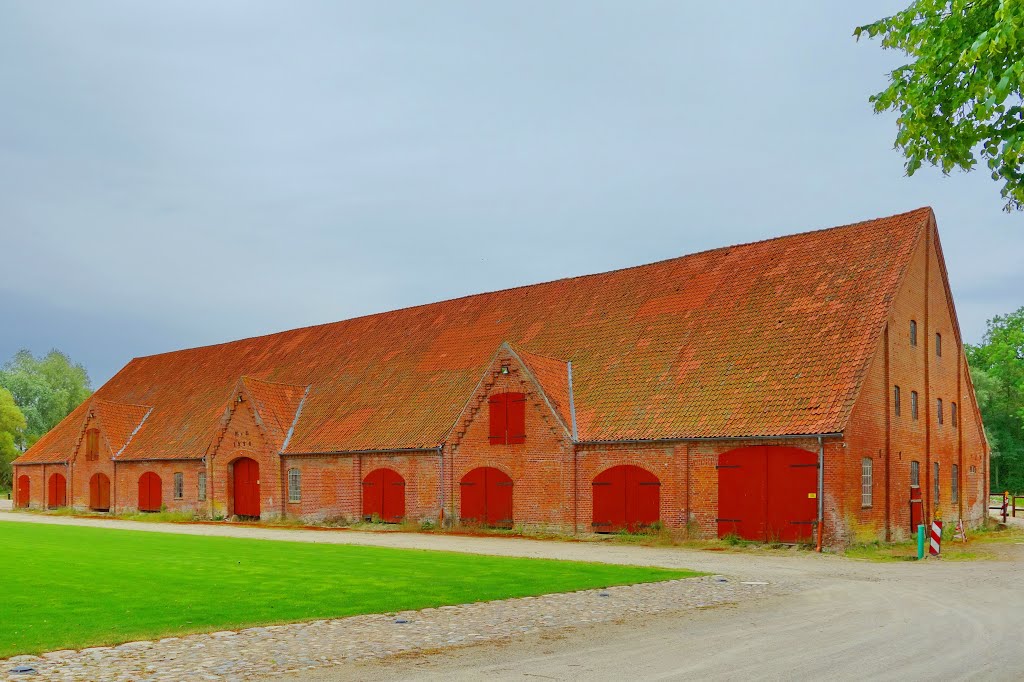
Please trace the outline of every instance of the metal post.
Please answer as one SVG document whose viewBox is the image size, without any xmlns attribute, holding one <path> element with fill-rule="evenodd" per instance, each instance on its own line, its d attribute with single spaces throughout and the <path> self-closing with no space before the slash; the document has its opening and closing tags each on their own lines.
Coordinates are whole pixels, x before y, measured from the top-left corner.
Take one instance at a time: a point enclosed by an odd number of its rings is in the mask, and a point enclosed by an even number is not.
<svg viewBox="0 0 1024 682">
<path fill-rule="evenodd" d="M 918 560 L 924 559 L 925 536 L 925 532 L 926 526 L 922 524 L 923 525 L 918 525 L 917 548 L 917 556 Z"/>
</svg>

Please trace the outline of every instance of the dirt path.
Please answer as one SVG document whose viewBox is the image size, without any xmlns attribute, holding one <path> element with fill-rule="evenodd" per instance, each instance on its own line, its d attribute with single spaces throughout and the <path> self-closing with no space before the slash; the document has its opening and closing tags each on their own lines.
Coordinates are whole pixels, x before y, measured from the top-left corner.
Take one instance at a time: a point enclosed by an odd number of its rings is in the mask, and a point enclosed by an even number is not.
<svg viewBox="0 0 1024 682">
<path fill-rule="evenodd" d="M 705 610 L 636 616 L 613 623 L 536 633 L 523 637 L 422 654 L 413 654 L 310 671 L 273 679 L 306 681 L 422 679 L 427 680 L 619 680 L 623 679 L 780 680 L 830 679 L 849 680 L 965 679 L 1019 680 L 1024 654 L 1024 590 L 1019 586 L 1024 565 L 1024 545 L 1002 547 L 1003 560 L 953 563 L 930 560 L 922 563 L 854 564 L 854 569 L 810 576 L 802 588 L 770 599 Z M 762 557 L 750 557 L 749 563 L 760 566 Z"/>
</svg>

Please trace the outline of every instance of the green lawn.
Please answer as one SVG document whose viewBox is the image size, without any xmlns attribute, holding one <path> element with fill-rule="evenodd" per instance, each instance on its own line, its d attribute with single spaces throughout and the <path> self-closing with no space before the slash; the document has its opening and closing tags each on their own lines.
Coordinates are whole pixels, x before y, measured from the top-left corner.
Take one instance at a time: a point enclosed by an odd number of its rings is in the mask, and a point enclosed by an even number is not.
<svg viewBox="0 0 1024 682">
<path fill-rule="evenodd" d="M 5 522 L 0 522 L 0 546 L 5 547 L 5 577 L 0 598 L 0 657 L 66 648 L 77 648 L 245 626 L 401 610 L 678 578 L 699 575 L 689 571 L 368 547 L 281 542 Z"/>
</svg>

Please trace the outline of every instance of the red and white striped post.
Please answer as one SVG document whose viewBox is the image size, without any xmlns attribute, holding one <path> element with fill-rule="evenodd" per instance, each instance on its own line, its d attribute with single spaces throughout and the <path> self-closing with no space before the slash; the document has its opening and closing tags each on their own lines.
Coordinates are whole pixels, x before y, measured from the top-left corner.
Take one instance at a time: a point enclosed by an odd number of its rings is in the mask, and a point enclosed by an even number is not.
<svg viewBox="0 0 1024 682">
<path fill-rule="evenodd" d="M 938 520 L 933 520 L 931 527 L 931 536 L 929 553 L 933 556 L 939 556 L 941 547 L 942 521 Z"/>
</svg>

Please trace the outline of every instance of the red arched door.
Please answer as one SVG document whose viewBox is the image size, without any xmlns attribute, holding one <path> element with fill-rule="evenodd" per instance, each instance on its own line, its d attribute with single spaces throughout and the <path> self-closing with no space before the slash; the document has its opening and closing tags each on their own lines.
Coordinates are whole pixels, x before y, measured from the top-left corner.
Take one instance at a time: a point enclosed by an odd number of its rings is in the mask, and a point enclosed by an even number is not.
<svg viewBox="0 0 1024 682">
<path fill-rule="evenodd" d="M 398 523 L 405 517 L 405 480 L 401 475 L 391 469 L 380 468 L 370 472 L 363 480 L 363 518 L 368 519 L 376 518 L 387 523 Z"/>
<path fill-rule="evenodd" d="M 473 522 L 481 525 L 511 528 L 513 521 L 513 482 L 510 477 L 498 469 L 490 467 L 481 467 L 470 471 L 460 481 L 461 503 L 461 519 L 465 522 Z"/>
<path fill-rule="evenodd" d="M 18 478 L 17 497 L 17 503 L 19 507 L 26 508 L 29 506 L 30 500 L 30 480 L 28 475 L 22 475 Z"/>
<path fill-rule="evenodd" d="M 612 532 L 623 530 L 633 532 L 642 527 L 653 525 L 660 520 L 660 480 L 652 473 L 633 465 L 621 465 L 605 470 L 592 481 L 593 501 L 593 512 L 592 525 L 595 532 Z"/>
<path fill-rule="evenodd" d="M 90 479 L 89 485 L 90 501 L 89 503 L 90 509 L 100 511 L 108 511 L 110 508 L 110 480 L 104 473 L 96 473 Z"/>
<path fill-rule="evenodd" d="M 153 472 L 146 472 L 139 478 L 138 491 L 138 508 L 140 511 L 157 512 L 161 510 L 162 504 L 162 482 L 159 476 Z"/>
<path fill-rule="evenodd" d="M 48 483 L 47 507 L 51 508 L 64 507 L 67 502 L 66 495 L 67 489 L 65 477 L 59 473 L 55 473 L 50 476 Z"/>
<path fill-rule="evenodd" d="M 259 467 L 257 462 L 250 458 L 240 458 L 233 463 L 233 471 L 234 515 L 241 516 L 260 517 L 260 500 Z"/>
</svg>

